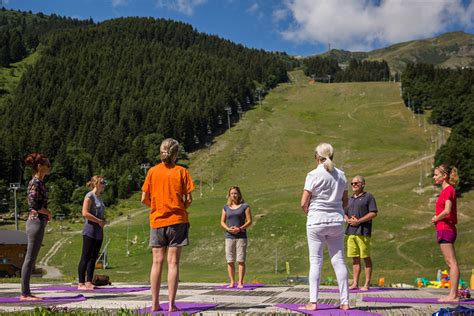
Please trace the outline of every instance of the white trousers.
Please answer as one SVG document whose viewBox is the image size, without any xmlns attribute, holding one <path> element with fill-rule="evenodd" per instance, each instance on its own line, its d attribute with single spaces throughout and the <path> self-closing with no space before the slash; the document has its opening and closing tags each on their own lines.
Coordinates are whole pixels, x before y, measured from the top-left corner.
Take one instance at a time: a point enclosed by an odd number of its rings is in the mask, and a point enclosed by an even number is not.
<svg viewBox="0 0 474 316">
<path fill-rule="evenodd" d="M 338 284 L 340 295 L 340 305 L 349 304 L 348 278 L 348 274 L 344 259 L 344 224 L 334 226 L 321 226 L 323 227 L 313 226 L 307 228 L 307 234 L 309 253 L 310 267 L 309 276 L 310 302 L 316 303 L 318 299 L 318 296 L 323 258 L 323 253 L 324 245 L 327 244 L 332 266 L 335 272 Z"/>
</svg>

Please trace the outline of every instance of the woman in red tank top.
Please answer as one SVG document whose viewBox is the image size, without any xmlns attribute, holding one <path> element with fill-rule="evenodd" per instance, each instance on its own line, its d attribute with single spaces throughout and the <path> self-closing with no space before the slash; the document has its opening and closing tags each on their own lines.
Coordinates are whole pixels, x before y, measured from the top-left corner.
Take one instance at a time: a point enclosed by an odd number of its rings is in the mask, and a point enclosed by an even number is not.
<svg viewBox="0 0 474 316">
<path fill-rule="evenodd" d="M 436 214 L 432 219 L 433 224 L 436 226 L 437 240 L 446 263 L 449 266 L 451 286 L 449 295 L 438 300 L 441 302 L 459 302 L 458 291 L 458 287 L 460 276 L 455 251 L 454 245 L 457 235 L 456 227 L 457 221 L 457 216 L 456 193 L 454 187 L 458 182 L 459 179 L 456 167 L 451 167 L 445 164 L 442 164 L 435 168 L 433 178 L 436 184 L 441 185 L 442 189 L 436 203 Z"/>
</svg>

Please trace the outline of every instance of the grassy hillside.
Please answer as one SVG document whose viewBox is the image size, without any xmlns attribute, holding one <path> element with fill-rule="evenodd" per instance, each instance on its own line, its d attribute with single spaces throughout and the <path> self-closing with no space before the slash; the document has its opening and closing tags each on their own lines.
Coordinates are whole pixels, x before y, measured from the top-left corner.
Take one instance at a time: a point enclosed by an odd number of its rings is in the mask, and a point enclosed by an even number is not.
<svg viewBox="0 0 474 316">
<path fill-rule="evenodd" d="M 12 93 L 14 88 L 18 85 L 21 77 L 26 70 L 28 66 L 35 63 L 39 55 L 39 51 L 35 51 L 35 52 L 31 54 L 25 58 L 21 61 L 10 65 L 10 67 L 0 67 L 0 99 Z"/>
<path fill-rule="evenodd" d="M 368 53 L 364 52 L 353 52 L 342 50 L 335 49 L 331 49 L 331 50 L 320 55 L 322 57 L 335 59 L 340 63 L 346 63 L 350 60 L 352 59 L 363 60 L 368 58 Z"/>
<path fill-rule="evenodd" d="M 190 169 L 197 186 L 194 196 L 195 200 L 190 210 L 191 232 L 191 244 L 183 252 L 181 281 L 226 281 L 223 233 L 219 226 L 220 214 L 228 186 L 239 185 L 247 202 L 251 205 L 255 223 L 249 231 L 248 279 L 269 283 L 278 282 L 286 278 L 285 261 L 290 263 L 292 275 L 308 275 L 308 258 L 305 231 L 305 216 L 298 206 L 306 173 L 315 167 L 313 152 L 315 145 L 323 141 L 332 143 L 335 148 L 335 163 L 344 170 L 349 179 L 358 173 L 367 177 L 367 188 L 376 198 L 380 212 L 374 223 L 373 240 L 374 281 L 383 276 L 386 283 L 403 282 L 412 283 L 416 276 L 435 277 L 437 269 L 444 269 L 445 265 L 435 242 L 434 228 L 430 222 L 434 209 L 434 196 L 440 189 L 433 187 L 430 177 L 430 160 L 420 164 L 415 161 L 432 153 L 431 132 L 435 135 L 438 128 L 428 126 L 426 133 L 401 102 L 398 85 L 393 83 L 310 84 L 301 72 L 292 72 L 292 84 L 284 84 L 273 90 L 261 105 L 246 113 L 242 120 L 228 132 L 218 137 L 211 147 L 191 154 Z M 111 268 L 104 272 L 110 275 L 113 281 L 148 281 L 151 255 L 147 245 L 148 229 L 146 212 L 109 228 L 111 239 L 109 255 Z M 456 245 L 463 280 L 468 280 L 474 259 L 474 246 L 468 237 L 472 234 L 474 210 L 474 193 L 470 192 L 459 199 L 459 238 Z M 80 254 L 81 240 L 79 235 L 73 235 L 49 263 L 59 266 L 68 281 L 74 279 Z M 60 237 L 57 227 L 47 234 L 42 256 Z M 334 276 L 326 253 L 322 277 Z M 274 273 L 276 259 L 279 273 Z M 423 174 L 420 187 L 420 165 Z M 131 255 L 126 256 L 127 248 Z M 139 206 L 134 204 L 129 209 Z"/>
<path fill-rule="evenodd" d="M 383 60 L 387 61 L 392 72 L 402 72 L 407 63 L 425 63 L 437 65 L 441 67 L 451 67 L 474 66 L 474 35 L 461 32 L 450 32 L 439 36 L 423 40 L 417 40 L 394 44 L 385 48 L 374 50 L 367 53 L 363 52 L 352 52 L 334 49 L 321 55 L 321 56 L 334 58 L 341 63 L 347 63 L 352 57 L 361 60 L 379 61 Z"/>
<path fill-rule="evenodd" d="M 398 44 L 381 49 L 369 52 L 369 60 L 380 60 L 385 59 L 389 64 L 393 71 L 402 71 L 408 62 L 420 62 L 442 66 L 443 67 L 474 66 L 474 35 L 461 32 L 451 32 L 439 36 L 424 40 L 412 41 Z"/>
</svg>

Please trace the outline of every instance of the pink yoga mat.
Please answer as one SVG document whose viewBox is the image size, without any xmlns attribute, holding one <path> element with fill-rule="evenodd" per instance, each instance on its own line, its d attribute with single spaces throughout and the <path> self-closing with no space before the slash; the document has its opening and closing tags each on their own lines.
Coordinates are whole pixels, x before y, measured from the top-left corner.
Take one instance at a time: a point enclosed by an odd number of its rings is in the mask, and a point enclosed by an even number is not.
<svg viewBox="0 0 474 316">
<path fill-rule="evenodd" d="M 76 295 L 76 296 L 48 297 L 42 297 L 42 300 L 32 301 L 24 301 L 19 299 L 21 298 L 17 297 L 0 297 L 0 303 L 43 303 L 64 302 L 74 302 L 85 301 L 86 299 L 87 298 L 82 295 Z"/>
<path fill-rule="evenodd" d="M 300 310 L 299 307 L 305 306 L 298 304 L 277 304 L 274 306 L 287 309 L 301 313 L 309 315 L 344 316 L 342 315 L 353 316 L 381 316 L 381 314 L 368 312 L 360 310 L 354 309 L 347 310 L 342 310 L 337 306 L 325 304 L 318 304 L 318 309 L 315 311 Z"/>
<path fill-rule="evenodd" d="M 151 313 L 151 306 L 137 310 L 139 314 L 146 314 L 150 313 L 154 315 L 164 314 L 168 316 L 176 316 L 186 314 L 190 315 L 191 314 L 199 313 L 203 311 L 217 306 L 217 304 L 204 304 L 200 303 L 182 302 L 176 302 L 176 306 L 181 310 L 173 312 L 168 312 L 168 303 L 163 303 L 159 305 L 164 310 Z"/>
<path fill-rule="evenodd" d="M 354 289 L 348 291 L 351 293 L 364 293 L 375 292 L 394 291 L 414 290 L 417 290 L 414 288 L 391 288 L 379 287 L 376 287 L 372 288 L 368 288 L 370 289 L 366 291 L 359 289 Z M 320 292 L 331 293 L 339 293 L 339 289 L 326 289 L 322 288 L 324 289 L 319 289 Z"/>
<path fill-rule="evenodd" d="M 470 305 L 474 305 L 474 299 L 462 300 L 458 302 L 438 302 L 438 298 L 422 298 L 400 297 L 382 297 L 364 296 L 361 301 L 368 302 L 374 302 L 397 303 L 408 303 L 431 304 L 454 305 L 460 304 L 462 305 L 466 304 Z"/>
<path fill-rule="evenodd" d="M 66 291 L 86 293 L 91 292 L 133 292 L 149 290 L 151 288 L 149 287 L 98 287 L 93 290 L 79 290 L 78 291 L 77 286 L 50 286 L 46 287 L 38 288 L 32 290 L 41 291 Z"/>
<path fill-rule="evenodd" d="M 225 285 L 224 285 L 213 287 L 216 289 L 222 290 L 239 291 L 244 291 L 253 290 L 257 288 L 265 286 L 262 284 L 244 284 L 244 287 L 242 288 L 237 288 L 236 284 L 233 288 L 227 288 L 228 284 Z"/>
</svg>

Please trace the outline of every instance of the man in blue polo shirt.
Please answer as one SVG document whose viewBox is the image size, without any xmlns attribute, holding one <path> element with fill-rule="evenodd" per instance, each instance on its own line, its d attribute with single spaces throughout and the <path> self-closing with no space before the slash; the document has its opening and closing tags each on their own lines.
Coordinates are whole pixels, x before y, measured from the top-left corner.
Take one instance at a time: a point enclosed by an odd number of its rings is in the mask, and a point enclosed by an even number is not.
<svg viewBox="0 0 474 316">
<path fill-rule="evenodd" d="M 347 244 L 347 255 L 353 259 L 353 282 L 349 289 L 357 289 L 358 285 L 361 267 L 360 259 L 363 258 L 365 265 L 365 284 L 360 290 L 369 290 L 372 273 L 372 263 L 370 255 L 370 244 L 372 225 L 372 219 L 376 217 L 378 212 L 375 199 L 370 193 L 364 191 L 365 183 L 365 179 L 361 176 L 356 176 L 352 179 L 351 186 L 354 194 L 350 197 L 347 209 L 345 211 L 345 218 L 348 224 L 346 230 L 346 235 L 348 235 Z"/>
</svg>

